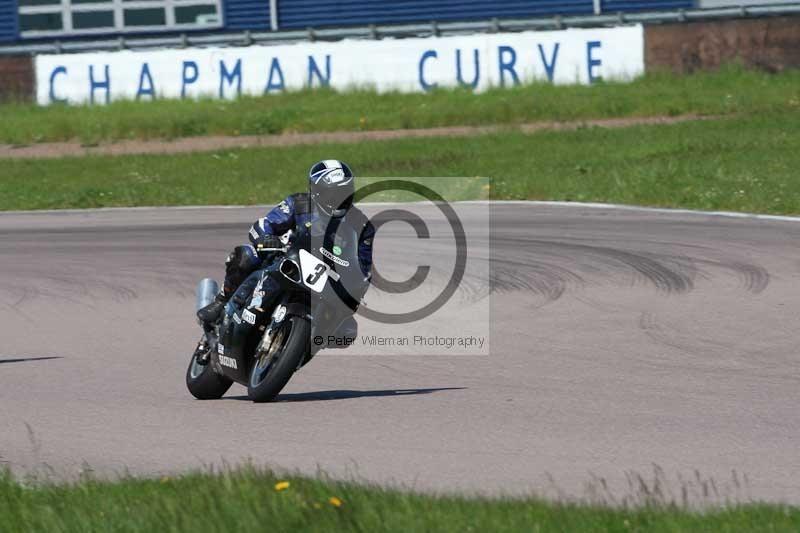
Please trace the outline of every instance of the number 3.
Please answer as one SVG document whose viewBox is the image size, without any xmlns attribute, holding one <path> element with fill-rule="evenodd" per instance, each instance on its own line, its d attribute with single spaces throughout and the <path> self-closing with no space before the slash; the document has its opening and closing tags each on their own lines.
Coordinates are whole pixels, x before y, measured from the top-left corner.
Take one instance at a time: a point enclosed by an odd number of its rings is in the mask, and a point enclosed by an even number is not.
<svg viewBox="0 0 800 533">
<path fill-rule="evenodd" d="M 316 265 L 315 271 L 313 272 L 306 278 L 306 282 L 310 285 L 314 285 L 319 279 L 326 270 L 326 267 L 321 263 Z"/>
</svg>

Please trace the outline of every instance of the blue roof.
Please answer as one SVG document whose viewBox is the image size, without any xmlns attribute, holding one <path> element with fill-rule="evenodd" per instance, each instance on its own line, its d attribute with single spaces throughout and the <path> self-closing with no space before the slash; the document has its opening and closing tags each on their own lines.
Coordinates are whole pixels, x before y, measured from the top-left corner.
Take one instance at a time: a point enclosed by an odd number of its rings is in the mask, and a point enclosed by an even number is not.
<svg viewBox="0 0 800 533">
<path fill-rule="evenodd" d="M 278 24 L 281 30 L 375 24 L 422 23 L 433 21 L 451 21 L 488 20 L 494 18 L 519 18 L 561 15 L 593 14 L 593 0 L 279 0 Z M 270 0 L 223 0 L 223 27 L 217 30 L 199 29 L 190 32 L 209 33 L 234 30 L 270 31 Z M 693 0 L 602 0 L 603 13 L 612 13 L 620 11 L 665 10 L 693 7 Z M 17 0 L 0 0 L 0 42 L 12 42 L 19 39 Z M 87 40 L 110 37 L 114 32 L 105 35 L 61 37 L 66 40 Z M 179 34 L 187 30 L 168 30 L 161 32 L 146 32 L 127 36 Z M 41 41 L 50 41 L 55 38 L 39 38 L 30 40 Z"/>
<path fill-rule="evenodd" d="M 603 0 L 603 12 L 634 11 L 663 10 L 671 10 L 683 8 L 688 9 L 693 7 L 693 2 L 684 0 Z"/>
<path fill-rule="evenodd" d="M 223 0 L 224 22 L 225 28 L 236 30 L 258 30 L 262 31 L 270 29 L 270 4 L 269 0 Z M 280 8 L 284 2 L 280 2 Z"/>
<path fill-rule="evenodd" d="M 382 24 L 391 23 L 441 21 L 519 17 L 526 17 L 551 14 L 581 14 L 593 12 L 593 0 L 328 0 L 279 0 L 279 26 L 283 29 L 348 25 Z"/>
<path fill-rule="evenodd" d="M 17 4 L 17 0 L 0 0 L 0 42 L 8 42 L 15 41 L 18 36 L 18 29 Z"/>
</svg>

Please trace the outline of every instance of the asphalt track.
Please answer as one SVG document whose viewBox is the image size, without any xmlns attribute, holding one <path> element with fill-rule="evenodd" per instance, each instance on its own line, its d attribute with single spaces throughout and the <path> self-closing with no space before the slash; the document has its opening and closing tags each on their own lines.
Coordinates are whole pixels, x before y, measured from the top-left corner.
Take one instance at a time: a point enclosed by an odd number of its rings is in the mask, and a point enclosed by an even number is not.
<svg viewBox="0 0 800 533">
<path fill-rule="evenodd" d="M 219 274 L 226 250 L 242 240 L 260 209 L 165 209 L 0 215 L 0 460 L 19 473 L 71 477 L 86 467 L 103 476 L 125 473 L 161 475 L 202 466 L 245 461 L 313 473 L 320 469 L 330 474 L 426 490 L 463 491 L 490 494 L 535 492 L 548 496 L 619 498 L 636 494 L 635 474 L 661 477 L 663 491 L 678 500 L 684 487 L 690 499 L 760 499 L 800 503 L 800 361 L 798 357 L 800 222 L 540 205 L 495 205 L 491 211 L 491 289 L 468 277 L 459 296 L 465 302 L 491 301 L 491 348 L 486 356 L 349 355 L 344 351 L 321 355 L 294 377 L 277 404 L 251 405 L 236 385 L 222 401 L 193 401 L 183 384 L 186 361 L 198 334 L 192 315 L 194 285 L 200 277 Z M 414 247 L 414 237 L 400 225 L 387 225 L 383 231 L 409 239 L 405 247 L 378 247 L 376 264 L 385 268 Z M 462 205 L 458 211 L 466 220 L 474 206 Z"/>
</svg>

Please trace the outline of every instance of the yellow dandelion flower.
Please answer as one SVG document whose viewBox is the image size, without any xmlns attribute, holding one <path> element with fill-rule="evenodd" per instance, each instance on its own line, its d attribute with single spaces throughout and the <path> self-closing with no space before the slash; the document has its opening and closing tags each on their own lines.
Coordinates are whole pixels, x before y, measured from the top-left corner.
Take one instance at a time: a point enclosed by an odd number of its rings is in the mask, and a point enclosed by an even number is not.
<svg viewBox="0 0 800 533">
<path fill-rule="evenodd" d="M 287 489 L 291 486 L 289 481 L 281 481 L 277 483 L 276 482 L 275 487 L 274 487 L 276 491 L 282 491 Z"/>
<path fill-rule="evenodd" d="M 343 503 L 342 500 L 337 497 L 334 496 L 329 498 L 329 503 L 335 507 L 341 507 Z"/>
</svg>

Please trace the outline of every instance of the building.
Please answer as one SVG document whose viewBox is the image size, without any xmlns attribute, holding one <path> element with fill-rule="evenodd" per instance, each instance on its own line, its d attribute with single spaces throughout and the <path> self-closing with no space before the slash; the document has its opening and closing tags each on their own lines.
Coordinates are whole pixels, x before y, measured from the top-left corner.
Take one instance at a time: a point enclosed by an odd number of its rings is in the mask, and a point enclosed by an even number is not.
<svg viewBox="0 0 800 533">
<path fill-rule="evenodd" d="M 90 39 L 113 36 L 131 36 L 176 35 L 186 33 L 217 33 L 248 30 L 255 32 L 379 24 L 417 23 L 535 17 L 557 15 L 583 15 L 650 10 L 671 10 L 694 7 L 694 0 L 7 0 L 6 0 L 0 0 L 0 44 L 15 44 Z"/>
</svg>

